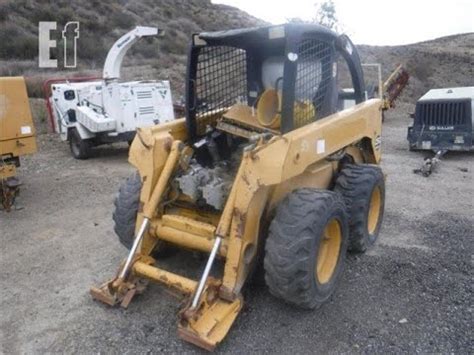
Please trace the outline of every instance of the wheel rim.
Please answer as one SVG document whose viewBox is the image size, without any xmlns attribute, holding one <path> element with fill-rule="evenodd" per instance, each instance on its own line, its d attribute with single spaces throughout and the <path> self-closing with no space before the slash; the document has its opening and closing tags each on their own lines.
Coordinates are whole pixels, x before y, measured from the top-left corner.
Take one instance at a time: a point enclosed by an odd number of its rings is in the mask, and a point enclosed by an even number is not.
<svg viewBox="0 0 474 355">
<path fill-rule="evenodd" d="M 376 186 L 373 190 L 371 195 L 369 207 L 368 217 L 368 221 L 367 225 L 369 234 L 373 234 L 375 231 L 377 227 L 379 220 L 380 215 L 381 199 L 381 191 L 379 186 Z"/>
<path fill-rule="evenodd" d="M 316 275 L 317 281 L 321 284 L 327 283 L 333 276 L 339 258 L 342 235 L 340 223 L 337 219 L 333 219 L 325 226 L 318 250 L 316 266 Z"/>
</svg>

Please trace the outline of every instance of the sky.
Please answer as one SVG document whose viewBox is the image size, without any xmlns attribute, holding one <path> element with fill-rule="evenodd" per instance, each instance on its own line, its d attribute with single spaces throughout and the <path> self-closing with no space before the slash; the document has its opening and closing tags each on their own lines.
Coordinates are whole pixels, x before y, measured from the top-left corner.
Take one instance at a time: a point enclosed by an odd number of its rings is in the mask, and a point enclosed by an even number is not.
<svg viewBox="0 0 474 355">
<path fill-rule="evenodd" d="M 349 35 L 353 42 L 360 44 L 383 45 L 398 45 L 418 42 L 458 33 L 474 32 L 474 0 L 468 0 L 333 0 L 336 8 L 336 13 L 345 33 Z M 213 3 L 227 4 L 241 9 L 254 16 L 274 24 L 285 23 L 286 19 L 296 17 L 308 20 L 314 17 L 316 0 L 212 0 Z"/>
</svg>

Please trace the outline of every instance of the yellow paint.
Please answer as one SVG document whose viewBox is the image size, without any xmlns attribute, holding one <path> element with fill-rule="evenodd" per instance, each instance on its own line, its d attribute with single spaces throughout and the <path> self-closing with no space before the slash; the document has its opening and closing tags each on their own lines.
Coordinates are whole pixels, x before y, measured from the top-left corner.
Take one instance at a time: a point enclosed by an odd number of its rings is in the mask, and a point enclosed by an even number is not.
<svg viewBox="0 0 474 355">
<path fill-rule="evenodd" d="M 13 176 L 16 172 L 15 168 L 13 164 L 2 164 L 2 159 L 16 158 L 24 155 L 36 153 L 37 149 L 35 138 L 36 133 L 31 114 L 24 77 L 0 77 L 0 179 L 4 179 Z"/>
<path fill-rule="evenodd" d="M 341 227 L 337 219 L 331 219 L 324 228 L 323 234 L 320 239 L 320 244 L 319 244 L 316 262 L 316 276 L 319 283 L 324 284 L 331 280 L 338 261 L 340 252 L 342 237 Z"/>
<path fill-rule="evenodd" d="M 369 234 L 373 234 L 375 231 L 379 222 L 381 209 L 381 194 L 380 187 L 376 186 L 372 192 L 369 206 L 368 217 L 368 230 Z"/>
<path fill-rule="evenodd" d="M 165 285 L 187 294 L 191 294 L 194 290 L 196 288 L 197 282 L 173 273 L 151 266 L 146 263 L 140 261 L 136 261 L 133 266 L 133 270 L 137 275 Z"/>
<path fill-rule="evenodd" d="M 15 176 L 16 174 L 16 169 L 15 165 L 11 164 L 6 164 L 8 165 L 0 165 L 0 180 Z"/>
</svg>

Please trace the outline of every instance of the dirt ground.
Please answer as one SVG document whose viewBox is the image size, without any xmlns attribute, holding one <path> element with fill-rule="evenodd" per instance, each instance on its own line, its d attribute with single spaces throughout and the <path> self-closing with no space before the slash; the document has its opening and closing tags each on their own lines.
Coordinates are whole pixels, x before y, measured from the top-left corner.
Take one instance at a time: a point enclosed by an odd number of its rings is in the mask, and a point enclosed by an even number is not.
<svg viewBox="0 0 474 355">
<path fill-rule="evenodd" d="M 427 179 L 411 172 L 421 164 L 423 154 L 408 152 L 406 138 L 407 114 L 413 107 L 401 105 L 387 116 L 383 134 L 383 167 L 387 177 L 387 192 L 385 218 L 379 241 L 372 250 L 362 255 L 349 255 L 344 275 L 335 294 L 327 304 L 315 311 L 302 311 L 286 305 L 271 296 L 265 287 L 248 287 L 244 293 L 246 306 L 219 350 L 230 353 L 260 352 L 277 353 L 379 353 L 383 352 L 400 353 L 471 353 L 473 348 L 473 304 L 474 170 L 474 156 L 470 154 L 447 154 L 437 172 Z M 5 354 L 38 353 L 107 353 L 201 352 L 177 338 L 176 323 L 180 301 L 153 284 L 144 295 L 136 298 L 127 310 L 109 308 L 93 301 L 87 290 L 112 276 L 126 252 L 114 235 L 111 216 L 114 196 L 122 181 L 134 170 L 127 162 L 127 145 L 106 146 L 96 150 L 96 158 L 78 162 L 70 156 L 67 145 L 52 135 L 39 135 L 39 154 L 24 159 L 20 174 L 24 183 L 18 205 L 23 208 L 7 213 L 0 211 L 0 352 Z M 178 260 L 172 264 L 179 270 L 200 269 L 199 260 L 178 254 Z"/>
</svg>

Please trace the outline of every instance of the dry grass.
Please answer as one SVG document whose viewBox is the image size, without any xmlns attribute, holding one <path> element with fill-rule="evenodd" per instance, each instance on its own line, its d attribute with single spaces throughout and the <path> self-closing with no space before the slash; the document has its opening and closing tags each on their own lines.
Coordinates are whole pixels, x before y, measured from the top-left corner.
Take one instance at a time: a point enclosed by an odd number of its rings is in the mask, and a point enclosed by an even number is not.
<svg viewBox="0 0 474 355">
<path fill-rule="evenodd" d="M 167 79 L 171 81 L 174 99 L 180 100 L 184 93 L 185 57 L 190 36 L 194 32 L 260 25 L 264 23 L 237 9 L 228 6 L 212 4 L 209 0 L 191 0 L 187 1 L 159 0 L 124 1 L 115 3 L 97 0 L 85 1 L 78 0 L 46 2 L 39 0 L 0 0 L 0 76 L 22 75 L 27 77 L 28 90 L 32 97 L 42 97 L 41 85 L 43 80 L 50 77 L 69 77 L 83 74 L 100 76 L 107 51 L 115 40 L 135 25 L 158 26 L 166 31 L 165 37 L 142 40 L 131 49 L 124 62 L 123 79 Z M 406 64 L 411 76 L 410 83 L 403 96 L 408 101 L 413 102 L 428 89 L 434 87 L 472 85 L 472 55 L 474 34 L 465 34 L 406 46 L 384 47 L 358 46 L 363 62 L 377 62 L 382 64 L 384 79 L 400 63 Z M 37 68 L 37 22 L 57 20 L 60 26 L 70 20 L 80 21 L 80 38 L 78 42 L 78 68 L 74 70 L 48 70 Z M 58 57 L 59 63 L 62 66 L 62 58 Z"/>
<path fill-rule="evenodd" d="M 213 4 L 208 0 L 175 1 L 171 0 L 146 0 L 130 2 L 81 1 L 77 0 L 48 2 L 37 0 L 6 0 L 0 4 L 0 59 L 34 59 L 38 54 L 37 27 L 38 21 L 57 21 L 59 27 L 55 37 L 60 40 L 60 28 L 69 21 L 80 21 L 80 39 L 78 43 L 78 58 L 84 62 L 103 62 L 110 46 L 120 35 L 137 25 L 158 26 L 168 31 L 168 36 L 161 40 L 145 41 L 133 48 L 133 53 L 148 59 L 159 52 L 184 55 L 191 33 L 201 31 L 237 27 L 255 26 L 264 23 L 237 9 Z"/>
</svg>

